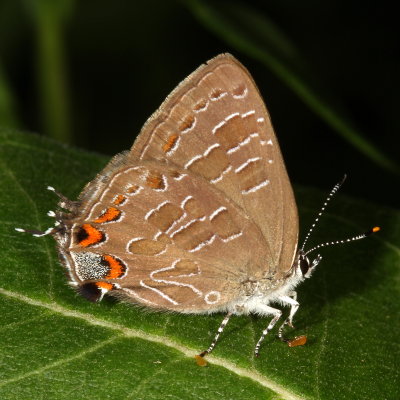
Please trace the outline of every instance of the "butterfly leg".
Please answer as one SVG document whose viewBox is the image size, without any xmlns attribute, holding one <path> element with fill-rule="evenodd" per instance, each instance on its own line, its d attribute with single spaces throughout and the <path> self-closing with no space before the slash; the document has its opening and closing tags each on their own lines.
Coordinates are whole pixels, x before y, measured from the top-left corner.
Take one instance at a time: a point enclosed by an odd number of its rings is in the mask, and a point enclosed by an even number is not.
<svg viewBox="0 0 400 400">
<path fill-rule="evenodd" d="M 278 299 L 283 303 L 288 304 L 291 306 L 289 317 L 285 320 L 281 326 L 279 327 L 278 334 L 279 339 L 286 342 L 288 340 L 284 338 L 282 332 L 285 325 L 289 325 L 292 328 L 294 328 L 293 323 L 293 318 L 297 311 L 299 307 L 299 303 L 297 301 L 297 294 L 294 290 L 287 295 L 289 296 L 282 296 Z"/>
<path fill-rule="evenodd" d="M 280 318 L 282 314 L 282 311 L 268 306 L 264 306 L 264 309 L 265 313 L 274 315 L 273 319 L 272 319 L 267 327 L 262 333 L 262 334 L 255 347 L 254 353 L 257 358 L 259 355 L 259 350 L 262 342 L 270 330 L 272 330 L 275 325 Z"/>
<path fill-rule="evenodd" d="M 214 338 L 211 344 L 208 349 L 199 354 L 201 355 L 199 356 L 203 357 L 208 354 L 212 352 L 219 338 L 219 337 L 223 331 L 233 313 L 229 312 L 227 314 L 220 325 Z"/>
</svg>

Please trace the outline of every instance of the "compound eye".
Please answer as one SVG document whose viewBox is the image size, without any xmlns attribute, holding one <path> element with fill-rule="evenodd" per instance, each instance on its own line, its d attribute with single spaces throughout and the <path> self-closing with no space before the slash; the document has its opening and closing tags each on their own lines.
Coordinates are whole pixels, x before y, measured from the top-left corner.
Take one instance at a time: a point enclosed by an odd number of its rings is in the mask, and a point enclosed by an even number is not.
<svg viewBox="0 0 400 400">
<path fill-rule="evenodd" d="M 303 276 L 305 276 L 309 270 L 310 266 L 310 263 L 307 257 L 301 257 L 299 261 L 299 265 Z"/>
</svg>

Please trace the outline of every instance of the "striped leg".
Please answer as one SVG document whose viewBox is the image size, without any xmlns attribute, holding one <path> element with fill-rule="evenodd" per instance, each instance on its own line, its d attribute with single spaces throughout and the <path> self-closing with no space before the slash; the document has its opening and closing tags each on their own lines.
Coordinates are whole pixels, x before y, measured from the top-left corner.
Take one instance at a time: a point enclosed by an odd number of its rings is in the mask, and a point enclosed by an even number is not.
<svg viewBox="0 0 400 400">
<path fill-rule="evenodd" d="M 262 333 L 262 334 L 255 347 L 255 351 L 254 352 L 256 357 L 260 356 L 259 355 L 259 351 L 261 344 L 265 337 L 269 332 L 271 330 L 272 330 L 276 323 L 280 318 L 282 314 L 282 311 L 268 306 L 264 306 L 264 310 L 266 314 L 270 314 L 274 315 L 274 317 L 271 321 L 267 327 Z"/>
<path fill-rule="evenodd" d="M 291 291 L 288 296 L 283 296 L 279 298 L 279 300 L 286 304 L 290 304 L 291 308 L 289 316 L 279 328 L 278 332 L 278 336 L 281 341 L 287 342 L 288 340 L 283 337 L 283 333 L 282 333 L 284 326 L 288 325 L 292 328 L 294 328 L 293 323 L 293 318 L 297 311 L 299 307 L 299 303 L 297 301 L 297 294 L 295 291 Z"/>
<path fill-rule="evenodd" d="M 201 355 L 199 356 L 203 357 L 208 354 L 212 352 L 218 340 L 220 335 L 223 331 L 229 320 L 232 315 L 232 313 L 230 312 L 228 312 L 217 331 L 217 333 L 214 338 L 211 344 L 208 349 L 199 354 Z"/>
</svg>

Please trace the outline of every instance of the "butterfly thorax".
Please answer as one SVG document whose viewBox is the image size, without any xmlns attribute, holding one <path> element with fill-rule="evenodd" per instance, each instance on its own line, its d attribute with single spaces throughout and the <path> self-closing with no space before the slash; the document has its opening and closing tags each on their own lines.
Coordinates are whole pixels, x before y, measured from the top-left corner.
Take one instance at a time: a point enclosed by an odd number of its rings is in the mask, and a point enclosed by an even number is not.
<svg viewBox="0 0 400 400">
<path fill-rule="evenodd" d="M 256 280 L 252 280 L 250 279 L 242 282 L 241 291 L 241 295 L 233 301 L 227 306 L 227 310 L 235 314 L 249 314 L 253 313 L 261 315 L 266 315 L 265 306 L 271 303 L 279 302 L 279 297 L 288 296 L 298 284 L 302 282 L 305 278 L 298 263 L 298 256 L 296 256 L 295 262 L 285 277 L 276 279 L 269 274 L 263 278 Z"/>
</svg>

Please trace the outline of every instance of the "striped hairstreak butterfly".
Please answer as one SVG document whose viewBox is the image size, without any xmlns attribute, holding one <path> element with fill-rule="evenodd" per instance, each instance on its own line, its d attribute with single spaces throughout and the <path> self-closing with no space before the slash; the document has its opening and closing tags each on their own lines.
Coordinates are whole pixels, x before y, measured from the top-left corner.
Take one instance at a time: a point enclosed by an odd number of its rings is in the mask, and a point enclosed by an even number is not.
<svg viewBox="0 0 400 400">
<path fill-rule="evenodd" d="M 221 54 L 197 69 L 178 86 L 145 124 L 130 151 L 116 155 L 102 171 L 84 188 L 77 201 L 70 201 L 50 187 L 59 196 L 58 211 L 48 213 L 56 219 L 56 225 L 44 232 L 18 230 L 32 233 L 36 236 L 51 235 L 57 241 L 60 260 L 68 272 L 70 284 L 83 296 L 93 302 L 100 301 L 106 293 L 155 310 L 166 310 L 190 314 L 205 314 L 225 312 L 226 316 L 209 348 L 198 356 L 198 360 L 212 351 L 231 315 L 254 313 L 272 317 L 255 346 L 256 355 L 265 336 L 281 317 L 282 311 L 272 305 L 277 302 L 290 307 L 289 315 L 280 326 L 277 335 L 291 346 L 305 344 L 305 335 L 289 341 L 281 334 L 285 324 L 290 326 L 299 306 L 294 288 L 312 273 L 321 259 L 319 255 L 311 262 L 307 255 L 319 247 L 344 241 L 325 243 L 307 251 L 298 246 L 298 214 L 293 192 L 270 118 L 256 85 L 245 67 L 229 54 Z M 345 241 L 360 239 L 380 228 L 375 229 Z M 324 206 L 339 187 L 339 183 L 333 188 Z"/>
</svg>

